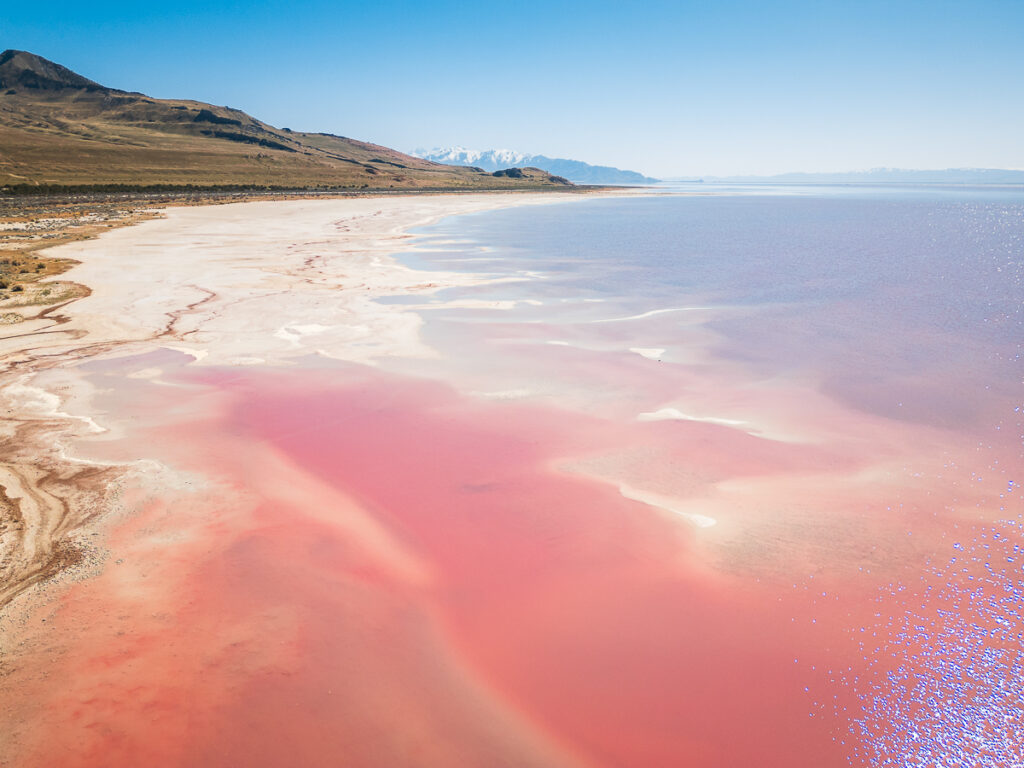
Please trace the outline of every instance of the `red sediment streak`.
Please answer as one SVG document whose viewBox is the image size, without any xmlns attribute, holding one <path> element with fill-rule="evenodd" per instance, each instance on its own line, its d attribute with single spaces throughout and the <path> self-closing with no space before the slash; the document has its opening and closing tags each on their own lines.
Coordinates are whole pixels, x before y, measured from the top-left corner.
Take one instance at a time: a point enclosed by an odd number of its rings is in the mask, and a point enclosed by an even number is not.
<svg viewBox="0 0 1024 768">
<path fill-rule="evenodd" d="M 820 768 L 843 763 L 833 720 L 811 716 L 805 668 L 851 661 L 834 657 L 851 606 L 810 600 L 794 593 L 787 572 L 761 582 L 715 571 L 695 531 L 684 520 L 621 497 L 614 486 L 554 469 L 565 458 L 644 443 L 656 457 L 699 467 L 705 482 L 856 464 L 818 448 L 768 443 L 737 431 L 706 424 L 614 424 L 597 418 L 520 405 L 475 403 L 442 386 L 341 366 L 289 372 L 191 372 L 177 377 L 201 406 L 183 423 L 151 426 L 135 438 L 180 468 L 198 470 L 216 482 L 201 494 L 177 493 L 170 505 L 153 504 L 118 531 L 111 545 L 125 561 L 71 591 L 54 620 L 74 634 L 57 675 L 70 683 L 41 685 L 48 703 L 28 765 L 566 765 L 703 766 L 748 765 Z M 130 406 L 158 412 L 181 394 L 165 387 Z"/>
</svg>

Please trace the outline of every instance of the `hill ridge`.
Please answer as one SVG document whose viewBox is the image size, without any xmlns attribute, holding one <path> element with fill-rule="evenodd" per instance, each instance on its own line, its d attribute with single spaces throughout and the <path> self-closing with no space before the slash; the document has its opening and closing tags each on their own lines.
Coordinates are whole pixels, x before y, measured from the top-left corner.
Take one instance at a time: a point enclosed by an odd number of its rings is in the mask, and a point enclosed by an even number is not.
<svg viewBox="0 0 1024 768">
<path fill-rule="evenodd" d="M 43 89 L 53 89 L 72 88 L 102 90 L 111 90 L 37 54 L 15 49 L 8 49 L 0 53 L 0 88 L 12 89 L 17 87 Z"/>
<path fill-rule="evenodd" d="M 152 98 L 144 94 L 108 88 L 36 54 L 9 48 L 0 55 L 0 187 L 46 187 L 190 185 L 317 188 L 355 190 L 564 188 L 572 184 L 544 171 L 529 168 L 520 174 L 493 175 L 478 169 L 452 167 L 417 158 L 383 146 L 327 133 L 298 132 L 272 126 L 238 109 L 189 100 Z"/>
</svg>

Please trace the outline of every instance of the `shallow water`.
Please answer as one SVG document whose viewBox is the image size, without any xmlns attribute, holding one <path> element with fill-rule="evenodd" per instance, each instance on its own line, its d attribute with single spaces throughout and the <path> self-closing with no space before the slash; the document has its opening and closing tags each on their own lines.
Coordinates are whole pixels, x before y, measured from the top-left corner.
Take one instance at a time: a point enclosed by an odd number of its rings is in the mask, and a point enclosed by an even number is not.
<svg viewBox="0 0 1024 768">
<path fill-rule="evenodd" d="M 777 766 L 1016 765 L 1023 760 L 1021 495 L 1024 199 L 1014 190 L 804 191 L 800 193 L 613 199 L 460 216 L 425 230 L 407 261 L 419 267 L 481 271 L 507 280 L 439 293 L 422 312 L 437 359 L 383 361 L 377 369 L 306 357 L 285 368 L 196 367 L 189 356 L 169 351 L 84 366 L 104 418 L 122 430 L 79 447 L 93 459 L 156 459 L 197 480 L 133 502 L 137 511 L 112 533 L 113 561 L 100 577 L 74 585 L 47 619 L 68 644 L 58 665 L 34 680 L 36 729 L 24 765 L 478 765 Z"/>
<path fill-rule="evenodd" d="M 779 195 L 603 200 L 572 207 L 554 206 L 536 211 L 519 209 L 464 217 L 433 229 L 430 236 L 443 240 L 457 235 L 475 242 L 464 251 L 426 256 L 420 262 L 482 269 L 515 276 L 526 270 L 542 273 L 543 279 L 451 292 L 485 299 L 528 298 L 545 302 L 544 306 L 524 306 L 516 319 L 551 323 L 578 334 L 580 323 L 679 307 L 705 307 L 704 327 L 718 335 L 711 351 L 717 359 L 740 362 L 750 377 L 808 375 L 823 379 L 839 396 L 890 417 L 948 423 L 952 418 L 963 422 L 993 398 L 986 388 L 998 387 L 1003 395 L 1019 396 L 1024 280 L 1024 191 L 948 192 L 936 199 L 912 189 L 873 197 L 870 193 Z M 660 337 L 656 328 L 623 328 L 623 339 L 674 353 L 672 334 Z"/>
<path fill-rule="evenodd" d="M 701 422 L 722 426 L 715 440 L 728 445 L 723 433 L 748 432 L 776 452 L 795 442 L 819 459 L 801 457 L 795 466 L 759 468 L 756 482 L 745 481 L 750 446 L 733 446 L 680 460 L 648 453 L 642 473 L 620 456 L 599 468 L 690 500 L 686 510 L 718 519 L 719 528 L 698 532 L 691 561 L 710 560 L 709 579 L 746 572 L 761 588 L 768 576 L 779 580 L 761 599 L 788 599 L 781 582 L 811 600 L 788 605 L 786 619 L 797 626 L 811 616 L 808 632 L 839 631 L 847 640 L 830 645 L 818 685 L 807 685 L 807 716 L 827 719 L 838 752 L 853 765 L 901 765 L 912 756 L 929 764 L 1011 765 L 1022 760 L 1024 690 L 1019 681 L 1021 642 L 1020 480 L 1024 454 L 1024 192 L 1018 188 L 854 187 L 735 188 L 720 196 L 595 201 L 576 208 L 492 212 L 443 223 L 427 233 L 444 246 L 420 256 L 420 264 L 475 269 L 526 280 L 448 292 L 443 299 L 519 300 L 513 312 L 436 309 L 430 340 L 442 348 L 462 351 L 467 375 L 476 391 L 508 391 L 623 421 L 639 415 L 679 429 Z M 731 694 L 711 683 L 698 698 L 726 722 Z M 768 753 L 800 765 L 785 739 Z M 758 624 L 761 641 L 773 638 L 771 621 Z M 694 493 L 694 474 L 715 490 Z M 717 744 L 719 761 L 734 748 Z M 722 694 L 721 711 L 707 701 Z M 769 692 L 752 678 L 752 691 Z M 959 570 L 965 559 L 977 573 Z"/>
</svg>

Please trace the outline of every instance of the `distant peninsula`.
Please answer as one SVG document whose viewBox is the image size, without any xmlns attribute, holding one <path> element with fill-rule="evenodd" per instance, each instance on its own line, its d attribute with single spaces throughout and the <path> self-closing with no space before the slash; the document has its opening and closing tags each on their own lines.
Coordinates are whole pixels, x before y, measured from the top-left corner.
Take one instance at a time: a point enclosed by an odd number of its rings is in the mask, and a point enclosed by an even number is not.
<svg viewBox="0 0 1024 768">
<path fill-rule="evenodd" d="M 484 171 L 491 172 L 510 167 L 534 167 L 565 178 L 573 183 L 601 185 L 641 185 L 658 183 L 659 179 L 648 177 L 637 172 L 608 166 L 592 165 L 582 161 L 560 158 L 552 158 L 544 155 L 526 154 L 507 149 L 487 150 L 472 150 L 461 147 L 439 149 L 415 149 L 411 154 L 417 157 L 453 166 L 477 167 Z"/>
<path fill-rule="evenodd" d="M 13 194 L 180 189 L 317 189 L 354 191 L 567 189 L 572 183 L 537 167 L 500 173 L 430 162 L 389 148 L 328 133 L 308 133 L 270 126 L 238 109 L 188 100 L 158 99 L 101 85 L 43 57 L 25 51 L 7 50 L 0 54 L 0 193 Z"/>
</svg>

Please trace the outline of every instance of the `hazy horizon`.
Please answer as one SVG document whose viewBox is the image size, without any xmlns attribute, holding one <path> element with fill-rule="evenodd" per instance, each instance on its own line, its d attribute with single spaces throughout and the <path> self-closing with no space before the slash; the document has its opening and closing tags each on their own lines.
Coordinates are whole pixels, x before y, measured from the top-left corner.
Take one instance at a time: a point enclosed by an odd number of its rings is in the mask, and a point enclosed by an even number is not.
<svg viewBox="0 0 1024 768">
<path fill-rule="evenodd" d="M 1024 5 L 1004 0 L 981 2 L 859 3 L 856 7 L 798 2 L 650 3 L 631 9 L 607 2 L 493 3 L 481 8 L 452 2 L 377 4 L 298 2 L 128 4 L 124 2 L 10 7 L 0 23 L 0 47 L 32 51 L 109 86 L 162 98 L 188 98 L 236 107 L 278 127 L 335 133 L 398 148 L 463 146 L 481 150 L 501 148 L 624 168 L 659 177 L 762 175 L 866 169 L 1024 168 L 1024 143 L 1018 139 L 1024 111 L 1018 72 L 1024 71 Z"/>
</svg>

